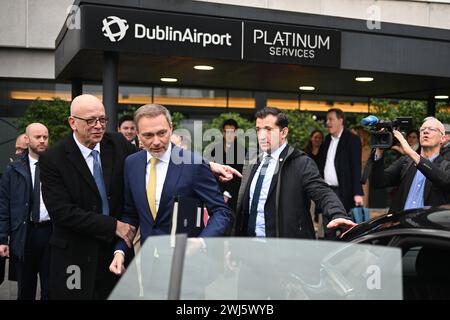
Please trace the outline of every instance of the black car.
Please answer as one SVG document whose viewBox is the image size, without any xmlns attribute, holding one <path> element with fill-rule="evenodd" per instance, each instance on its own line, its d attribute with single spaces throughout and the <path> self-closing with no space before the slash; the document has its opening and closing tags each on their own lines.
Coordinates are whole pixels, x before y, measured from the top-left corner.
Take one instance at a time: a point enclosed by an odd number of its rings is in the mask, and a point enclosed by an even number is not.
<svg viewBox="0 0 450 320">
<path fill-rule="evenodd" d="M 403 284 L 403 299 L 450 299 L 450 205 L 431 208 L 415 209 L 381 216 L 358 225 L 343 235 L 342 240 L 362 244 L 369 244 L 401 248 L 402 252 Z"/>
</svg>

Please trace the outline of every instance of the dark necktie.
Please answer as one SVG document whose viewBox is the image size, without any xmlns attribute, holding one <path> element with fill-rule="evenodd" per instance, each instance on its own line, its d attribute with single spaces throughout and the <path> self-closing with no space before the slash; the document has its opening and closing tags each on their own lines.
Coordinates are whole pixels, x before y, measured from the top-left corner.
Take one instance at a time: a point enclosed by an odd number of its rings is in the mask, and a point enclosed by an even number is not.
<svg viewBox="0 0 450 320">
<path fill-rule="evenodd" d="M 101 197 L 102 203 L 102 214 L 107 215 L 109 215 L 109 207 L 108 198 L 106 192 L 106 190 L 101 167 L 98 156 L 99 156 L 99 152 L 96 150 L 92 150 L 91 154 L 93 158 L 93 176 L 97 186 L 97 188 Z"/>
<path fill-rule="evenodd" d="M 249 236 L 255 236 L 256 221 L 258 204 L 264 178 L 271 158 L 270 156 L 266 156 L 258 176 L 253 195 L 249 214 L 248 229 L 247 231 Z"/>
<path fill-rule="evenodd" d="M 33 191 L 32 205 L 31 220 L 36 223 L 38 223 L 40 218 L 40 168 L 38 162 L 36 162 L 35 165 L 35 173 Z"/>
</svg>

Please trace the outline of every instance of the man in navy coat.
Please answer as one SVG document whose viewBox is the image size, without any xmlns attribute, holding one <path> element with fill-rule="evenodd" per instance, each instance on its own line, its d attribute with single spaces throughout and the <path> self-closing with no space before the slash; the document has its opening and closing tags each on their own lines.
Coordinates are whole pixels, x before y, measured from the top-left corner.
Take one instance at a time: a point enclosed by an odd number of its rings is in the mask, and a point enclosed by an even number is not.
<svg viewBox="0 0 450 320">
<path fill-rule="evenodd" d="M 41 292 L 41 299 L 49 299 L 49 264 L 50 260 L 49 243 L 52 227 L 47 209 L 42 200 L 39 163 L 40 155 L 48 148 L 48 129 L 40 123 L 32 123 L 26 127 L 25 140 L 28 148 L 20 154 L 18 159 L 9 165 L 1 181 L 0 192 L 0 257 L 8 256 L 13 260 L 17 275 L 18 285 L 18 300 L 34 300 L 36 296 L 37 278 L 39 273 Z"/>
</svg>

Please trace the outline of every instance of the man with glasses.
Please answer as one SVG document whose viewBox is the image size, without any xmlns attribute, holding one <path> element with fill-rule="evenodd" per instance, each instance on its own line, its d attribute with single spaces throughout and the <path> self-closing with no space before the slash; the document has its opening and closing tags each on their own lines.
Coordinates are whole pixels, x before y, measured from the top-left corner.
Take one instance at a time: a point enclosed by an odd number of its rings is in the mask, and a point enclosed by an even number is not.
<svg viewBox="0 0 450 320">
<path fill-rule="evenodd" d="M 51 249 L 50 280 L 50 299 L 106 299 L 118 279 L 108 271 L 109 262 L 113 253 L 113 246 L 119 238 L 124 239 L 130 248 L 136 229 L 128 224 L 119 221 L 123 208 L 123 167 L 125 158 L 134 151 L 132 147 L 120 133 L 105 133 L 108 119 L 102 102 L 94 96 L 85 94 L 77 97 L 72 101 L 68 121 L 73 133 L 48 150 L 40 159 L 43 198 L 53 223 L 53 233 L 50 241 Z"/>
<path fill-rule="evenodd" d="M 396 212 L 408 209 L 419 208 L 426 206 L 435 206 L 449 203 L 450 199 L 450 162 L 444 159 L 440 152 L 444 140 L 445 131 L 444 126 L 440 121 L 433 117 L 427 117 L 424 121 L 420 129 L 420 139 L 421 151 L 420 155 L 413 150 L 399 131 L 393 129 L 393 133 L 400 143 L 400 146 L 396 149 L 405 155 L 383 170 L 383 158 L 381 149 L 376 149 L 371 177 L 375 187 L 399 186 L 398 192 L 391 205 L 389 212 Z"/>
<path fill-rule="evenodd" d="M 114 251 L 114 244 L 122 238 L 130 249 L 136 231 L 134 227 L 119 220 L 123 211 L 123 178 L 125 158 L 134 151 L 132 145 L 119 133 L 106 132 L 107 117 L 102 102 L 94 96 L 86 94 L 77 97 L 72 101 L 68 121 L 73 133 L 58 143 L 41 156 L 40 163 L 43 198 L 53 223 L 53 233 L 50 241 L 51 249 L 50 280 L 50 299 L 107 299 L 119 277 L 109 272 L 109 264 Z M 210 163 L 210 169 L 223 181 L 228 180 L 238 173 L 230 167 Z"/>
</svg>

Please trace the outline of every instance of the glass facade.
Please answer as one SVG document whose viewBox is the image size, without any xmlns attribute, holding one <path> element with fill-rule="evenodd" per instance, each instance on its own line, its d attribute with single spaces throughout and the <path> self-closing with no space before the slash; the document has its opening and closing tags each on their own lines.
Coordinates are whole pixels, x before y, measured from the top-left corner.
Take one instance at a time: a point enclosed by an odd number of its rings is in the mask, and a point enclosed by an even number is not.
<svg viewBox="0 0 450 320">
<path fill-rule="evenodd" d="M 119 112 L 129 106 L 137 106 L 150 103 L 155 103 L 164 105 L 187 114 L 202 112 L 197 108 L 207 108 L 213 111 L 217 107 L 217 113 L 221 113 L 225 109 L 232 109 L 237 113 L 239 108 L 249 111 L 255 108 L 255 92 L 242 90 L 167 87 L 159 86 L 140 86 L 120 85 L 119 90 Z M 71 101 L 71 85 L 45 81 L 34 82 L 30 81 L 26 82 L 18 81 L 0 80 L 0 117 L 20 117 L 32 101 L 36 99 L 50 100 L 55 96 L 67 101 Z M 287 110 L 303 110 L 323 112 L 332 107 L 336 107 L 350 113 L 367 113 L 369 109 L 368 100 L 354 97 L 332 97 L 309 94 L 269 92 L 267 96 L 267 105 Z M 102 98 L 102 85 L 85 83 L 82 91 Z"/>
</svg>

